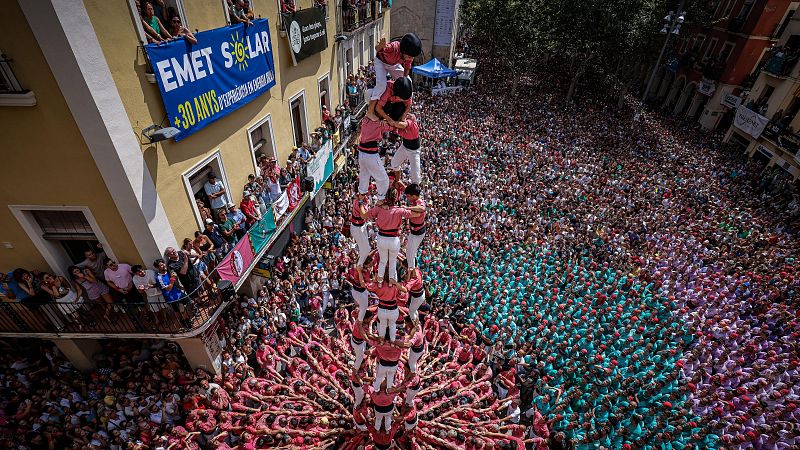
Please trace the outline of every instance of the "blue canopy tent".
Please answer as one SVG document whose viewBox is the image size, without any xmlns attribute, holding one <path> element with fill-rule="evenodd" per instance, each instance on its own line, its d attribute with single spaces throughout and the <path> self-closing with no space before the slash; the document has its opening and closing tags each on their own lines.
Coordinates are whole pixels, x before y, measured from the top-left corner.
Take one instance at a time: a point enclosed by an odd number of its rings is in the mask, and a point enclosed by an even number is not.
<svg viewBox="0 0 800 450">
<path fill-rule="evenodd" d="M 457 71 L 449 68 L 443 64 L 438 59 L 434 58 L 422 65 L 412 68 L 413 73 L 423 76 L 436 79 L 443 78 L 454 77 L 458 75 Z"/>
</svg>

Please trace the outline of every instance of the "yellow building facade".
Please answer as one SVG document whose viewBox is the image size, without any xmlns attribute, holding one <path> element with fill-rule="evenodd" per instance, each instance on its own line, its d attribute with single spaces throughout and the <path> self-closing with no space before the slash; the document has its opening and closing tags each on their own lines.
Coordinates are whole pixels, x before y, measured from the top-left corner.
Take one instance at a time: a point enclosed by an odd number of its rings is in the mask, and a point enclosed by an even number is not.
<svg viewBox="0 0 800 450">
<path fill-rule="evenodd" d="M 0 230 L 0 270 L 8 272 L 18 267 L 64 274 L 66 267 L 77 260 L 88 242 L 98 241 L 112 259 L 148 266 L 168 246 L 175 246 L 201 228 L 201 219 L 193 197 L 210 169 L 217 173 L 230 195 L 230 200 L 238 204 L 248 174 L 257 173 L 256 155 L 274 156 L 283 165 L 297 142 L 309 140 L 311 132 L 320 125 L 322 103 L 332 111 L 344 101 L 344 77 L 371 59 L 376 41 L 389 37 L 389 10 L 385 10 L 364 26 L 343 36 L 338 2 L 329 1 L 327 25 L 328 48 L 293 65 L 288 41 L 279 25 L 280 0 L 251 0 L 255 15 L 269 20 L 276 85 L 249 103 L 177 143 L 172 139 L 150 144 L 141 131 L 152 125 L 168 126 L 164 105 L 141 44 L 145 39 L 135 0 L 50 0 L 9 2 L 0 18 L 2 66 L 12 69 L 17 88 L 0 90 L 0 123 L 4 158 L 0 188 Z M 194 32 L 228 26 L 227 0 L 165 0 L 165 6 L 175 8 L 185 26 Z M 312 8 L 312 0 L 297 1 L 298 8 Z"/>
</svg>

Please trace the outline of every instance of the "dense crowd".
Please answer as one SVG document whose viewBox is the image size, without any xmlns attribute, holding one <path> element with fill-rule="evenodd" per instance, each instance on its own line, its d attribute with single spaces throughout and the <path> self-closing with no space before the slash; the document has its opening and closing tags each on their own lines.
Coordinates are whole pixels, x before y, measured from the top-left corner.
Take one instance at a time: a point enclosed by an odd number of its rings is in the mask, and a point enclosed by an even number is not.
<svg viewBox="0 0 800 450">
<path fill-rule="evenodd" d="M 173 343 L 109 343 L 97 357 L 98 369 L 87 376 L 75 372 L 50 344 L 36 351 L 2 353 L 0 420 L 4 447 L 11 448 L 384 448 L 375 439 L 384 425 L 399 448 L 672 449 L 791 449 L 800 446 L 800 373 L 798 316 L 800 213 L 799 188 L 780 175 L 766 173 L 736 150 L 678 120 L 645 113 L 635 120 L 597 94 L 584 93 L 574 105 L 563 105 L 557 80 L 543 73 L 520 82 L 516 92 L 499 90 L 505 81 L 488 71 L 474 90 L 441 97 L 415 96 L 413 110 L 421 134 L 422 171 L 399 169 L 382 199 L 377 179 L 358 197 L 358 166 L 352 154 L 345 169 L 337 175 L 322 207 L 306 215 L 306 227 L 275 262 L 274 275 L 253 298 L 240 297 L 215 325 L 222 347 L 222 376 L 190 370 Z M 401 182 L 418 182 L 429 209 L 418 269 L 412 252 L 383 253 L 380 231 L 364 213 L 367 243 L 377 242 L 377 251 L 365 251 L 351 238 L 354 213 L 360 203 L 412 205 L 415 191 Z M 385 321 L 385 286 L 417 293 L 424 284 L 423 304 L 414 305 L 412 294 L 393 293 L 408 321 Z M 426 348 L 416 358 L 404 349 L 393 372 L 379 366 L 392 342 Z M 398 421 L 374 406 L 376 394 L 390 397 Z M 409 240 L 414 222 L 406 216 L 403 237 Z M 394 272 L 386 264 L 386 253 L 400 261 Z M 375 292 L 363 304 L 357 288 Z"/>
</svg>

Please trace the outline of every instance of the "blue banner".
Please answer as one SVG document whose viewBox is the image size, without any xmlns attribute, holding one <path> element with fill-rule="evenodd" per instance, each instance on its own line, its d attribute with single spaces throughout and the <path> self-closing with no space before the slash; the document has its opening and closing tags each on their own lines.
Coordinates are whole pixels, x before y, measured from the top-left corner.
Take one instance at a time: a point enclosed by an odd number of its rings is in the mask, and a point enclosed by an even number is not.
<svg viewBox="0 0 800 450">
<path fill-rule="evenodd" d="M 180 131 L 175 140 L 180 140 L 241 107 L 275 86 L 275 74 L 271 41 L 267 19 L 255 19 L 249 27 L 241 24 L 195 33 L 198 43 L 193 45 L 184 39 L 175 40 L 165 44 L 150 44 L 145 47 L 155 75 L 171 125 Z"/>
</svg>

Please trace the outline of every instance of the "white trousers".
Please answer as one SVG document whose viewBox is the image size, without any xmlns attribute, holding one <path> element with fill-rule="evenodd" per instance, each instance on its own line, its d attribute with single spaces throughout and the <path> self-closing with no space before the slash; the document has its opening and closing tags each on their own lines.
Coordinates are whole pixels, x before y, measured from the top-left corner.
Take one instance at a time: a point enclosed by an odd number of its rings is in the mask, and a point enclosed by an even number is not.
<svg viewBox="0 0 800 450">
<path fill-rule="evenodd" d="M 356 408 L 360 405 L 363 400 L 364 396 L 364 391 L 363 386 L 352 386 L 354 394 L 354 408 Z"/>
<path fill-rule="evenodd" d="M 419 235 L 409 233 L 407 237 L 406 248 L 406 258 L 408 265 L 409 270 L 416 268 L 416 259 L 418 251 L 424 239 L 425 234 Z"/>
<path fill-rule="evenodd" d="M 412 373 L 416 373 L 418 361 L 425 351 L 424 347 L 423 350 L 419 352 L 414 351 L 409 349 L 408 358 L 408 362 L 409 368 Z"/>
<path fill-rule="evenodd" d="M 355 371 L 358 371 L 363 361 L 366 348 L 366 342 L 361 342 L 360 344 L 356 344 L 351 337 L 351 345 L 353 349 L 355 355 L 354 368 Z"/>
<path fill-rule="evenodd" d="M 391 389 L 393 385 L 398 366 L 384 366 L 378 361 L 376 371 L 376 377 L 373 384 L 373 388 L 376 392 L 380 390 L 381 384 L 385 378 L 387 383 L 386 385 L 387 389 Z"/>
<path fill-rule="evenodd" d="M 414 399 L 417 394 L 418 394 L 419 390 L 419 389 L 414 390 L 410 389 L 406 389 L 405 402 L 406 405 L 413 406 L 414 404 Z"/>
<path fill-rule="evenodd" d="M 381 430 L 381 426 L 383 425 L 385 430 L 387 433 L 391 430 L 392 424 L 392 419 L 393 411 L 386 413 L 382 413 L 375 410 L 375 429 L 379 431 Z"/>
<path fill-rule="evenodd" d="M 357 266 L 362 266 L 371 250 L 371 246 L 366 231 L 366 224 L 359 226 L 353 225 L 351 222 L 350 229 L 350 233 L 357 245 L 358 249 L 358 259 Z"/>
<path fill-rule="evenodd" d="M 391 237 L 378 235 L 376 239 L 377 247 L 379 255 L 378 276 L 379 278 L 383 279 L 388 263 L 389 279 L 392 280 L 397 281 L 397 257 L 399 253 L 401 245 L 399 237 Z"/>
<path fill-rule="evenodd" d="M 410 179 L 412 183 L 420 184 L 421 180 L 421 161 L 420 150 L 411 150 L 405 147 L 405 145 L 401 145 L 395 153 L 390 162 L 390 166 L 393 171 L 401 169 L 403 165 L 407 160 L 410 164 Z"/>
<path fill-rule="evenodd" d="M 421 305 L 425 303 L 425 294 L 423 290 L 422 296 L 416 297 L 412 297 L 409 306 L 408 310 L 409 312 L 409 316 L 412 320 L 417 321 L 419 320 L 418 315 L 418 310 Z"/>
<path fill-rule="evenodd" d="M 376 82 L 375 86 L 372 90 L 370 97 L 370 101 L 380 99 L 386 88 L 387 82 L 387 73 L 391 76 L 392 80 L 396 80 L 404 75 L 404 67 L 399 63 L 392 66 L 388 66 L 376 56 L 374 59 L 374 65 L 376 78 Z"/>
<path fill-rule="evenodd" d="M 374 178 L 376 183 L 378 200 L 384 199 L 389 187 L 389 178 L 381 159 L 379 153 L 366 153 L 360 150 L 358 155 L 359 173 L 359 183 L 358 192 L 361 194 L 367 194 L 369 187 L 370 177 Z"/>
<path fill-rule="evenodd" d="M 367 291 L 360 292 L 354 289 L 351 289 L 351 293 L 358 308 L 358 320 L 359 322 L 363 321 L 368 307 L 369 296 Z"/>
<path fill-rule="evenodd" d="M 388 328 L 389 340 L 393 342 L 396 338 L 396 322 L 399 317 L 399 308 L 389 309 L 381 308 L 379 305 L 377 310 L 378 328 L 378 336 L 385 339 Z"/>
</svg>

